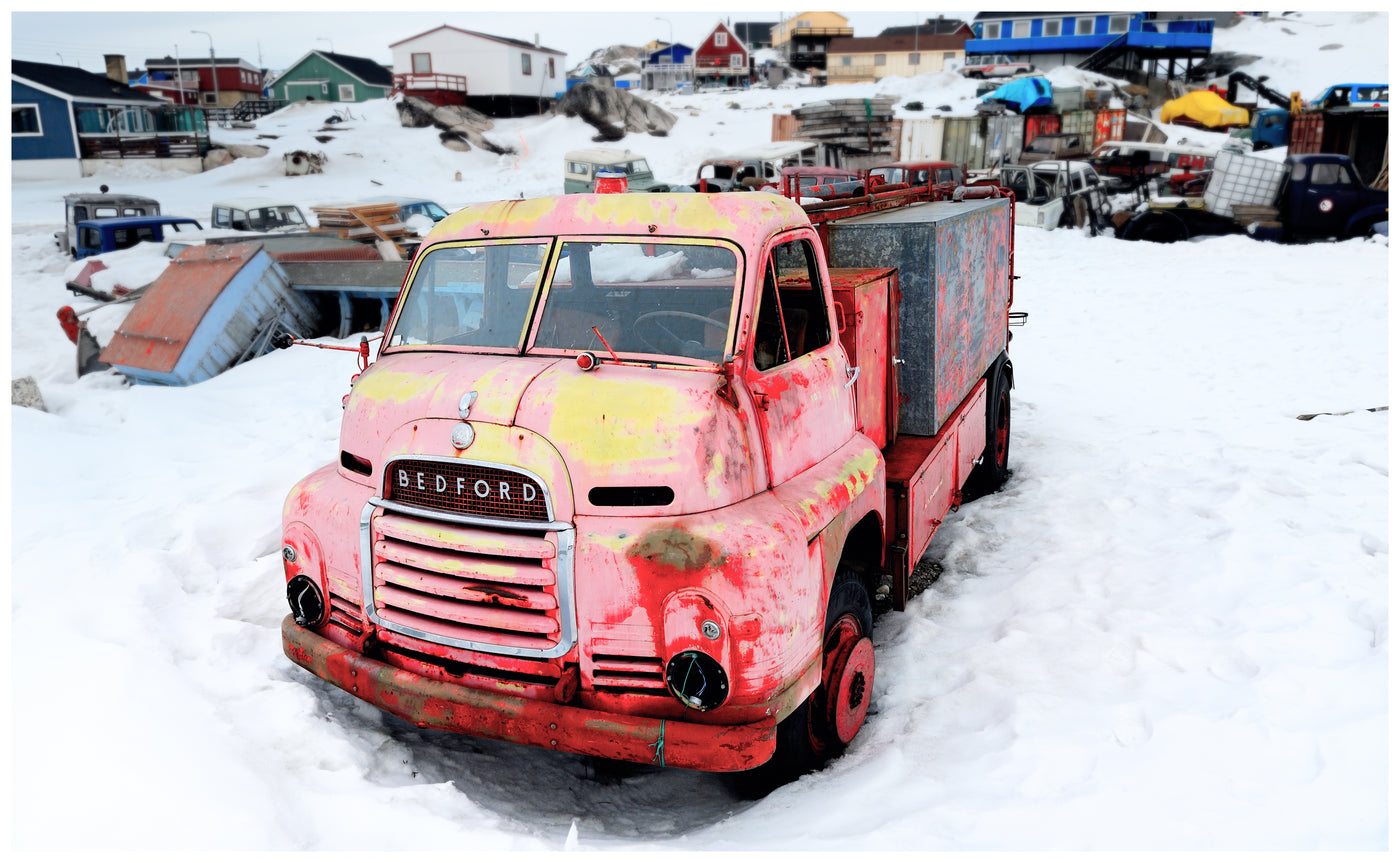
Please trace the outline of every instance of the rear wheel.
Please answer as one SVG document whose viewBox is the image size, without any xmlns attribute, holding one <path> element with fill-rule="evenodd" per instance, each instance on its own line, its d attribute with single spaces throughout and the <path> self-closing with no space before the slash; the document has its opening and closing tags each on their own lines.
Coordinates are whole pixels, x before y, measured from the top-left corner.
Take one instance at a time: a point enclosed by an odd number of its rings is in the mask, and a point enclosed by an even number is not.
<svg viewBox="0 0 1400 863">
<path fill-rule="evenodd" d="M 1005 482 L 1009 474 L 1009 447 L 1011 428 L 1011 412 L 1010 401 L 1011 381 L 1009 371 L 1002 365 L 990 379 L 987 396 L 986 441 L 980 462 L 974 468 L 963 489 L 963 500 L 971 500 L 998 490 Z"/>
<path fill-rule="evenodd" d="M 830 760 L 841 755 L 862 726 L 870 705 L 874 681 L 873 610 L 869 592 L 861 577 L 843 566 L 837 572 L 826 611 L 821 684 L 796 710 L 778 724 L 775 754 L 764 766 L 731 776 L 735 789 L 745 796 L 760 797 L 806 773 L 818 770 Z"/>
</svg>

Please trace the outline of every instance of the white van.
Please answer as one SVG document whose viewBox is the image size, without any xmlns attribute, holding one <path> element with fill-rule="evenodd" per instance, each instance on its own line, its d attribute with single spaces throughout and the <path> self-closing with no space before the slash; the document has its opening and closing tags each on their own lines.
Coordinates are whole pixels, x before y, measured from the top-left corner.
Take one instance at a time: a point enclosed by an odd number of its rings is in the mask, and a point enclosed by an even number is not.
<svg viewBox="0 0 1400 863">
<path fill-rule="evenodd" d="M 307 231 L 310 227 L 302 211 L 297 206 L 286 201 L 268 198 L 235 198 L 215 202 L 211 208 L 210 227 L 266 233 L 279 232 Z"/>
</svg>

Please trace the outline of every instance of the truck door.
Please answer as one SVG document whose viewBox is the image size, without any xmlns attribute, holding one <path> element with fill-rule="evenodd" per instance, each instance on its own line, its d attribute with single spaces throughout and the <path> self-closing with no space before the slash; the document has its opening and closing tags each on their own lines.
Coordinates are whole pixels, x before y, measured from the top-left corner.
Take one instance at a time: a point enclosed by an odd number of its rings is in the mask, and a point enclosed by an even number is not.
<svg viewBox="0 0 1400 863">
<path fill-rule="evenodd" d="M 754 398 L 772 486 L 778 486 L 834 452 L 852 437 L 855 428 L 853 383 L 856 371 L 849 366 L 833 327 L 829 289 L 820 269 L 814 239 L 808 235 L 783 234 L 771 241 L 764 256 L 763 281 L 750 348 L 748 389 Z"/>
<path fill-rule="evenodd" d="M 1360 205 L 1360 187 L 1349 165 L 1338 161 L 1317 161 L 1310 164 L 1302 163 L 1308 172 L 1306 184 L 1301 184 L 1301 201 L 1292 227 L 1296 233 L 1311 234 L 1323 236 L 1343 236 L 1348 221 L 1357 211 Z"/>
</svg>

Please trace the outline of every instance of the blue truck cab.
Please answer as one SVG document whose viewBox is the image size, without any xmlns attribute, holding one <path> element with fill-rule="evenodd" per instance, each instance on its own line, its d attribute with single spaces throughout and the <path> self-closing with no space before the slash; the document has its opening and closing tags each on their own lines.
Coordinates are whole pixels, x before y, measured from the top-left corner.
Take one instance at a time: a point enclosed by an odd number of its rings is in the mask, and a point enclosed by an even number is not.
<svg viewBox="0 0 1400 863">
<path fill-rule="evenodd" d="M 193 218 L 166 216 L 133 216 L 84 220 L 77 223 L 77 235 L 76 258 L 80 259 L 95 255 L 132 247 L 141 242 L 163 242 L 168 234 L 192 232 L 202 230 L 201 224 Z"/>
<path fill-rule="evenodd" d="M 1347 156 L 1335 154 L 1292 155 L 1286 160 L 1290 171 L 1279 202 L 1280 219 L 1294 238 L 1366 236 L 1377 223 L 1388 221 L 1388 191 L 1367 186 L 1357 174 L 1354 164 Z"/>
</svg>

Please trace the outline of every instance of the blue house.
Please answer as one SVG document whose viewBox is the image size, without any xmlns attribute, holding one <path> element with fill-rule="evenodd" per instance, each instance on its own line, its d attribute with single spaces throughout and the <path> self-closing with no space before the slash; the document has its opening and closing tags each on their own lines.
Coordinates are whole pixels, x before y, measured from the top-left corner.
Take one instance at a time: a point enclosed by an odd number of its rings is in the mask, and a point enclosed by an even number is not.
<svg viewBox="0 0 1400 863">
<path fill-rule="evenodd" d="M 1130 79 L 1185 77 L 1193 65 L 1209 57 L 1217 14 L 1209 13 L 1093 12 L 983 12 L 976 15 L 973 24 L 975 36 L 964 44 L 967 55 L 1002 54 L 1034 63 L 1039 69 L 1068 65 Z"/>
<path fill-rule="evenodd" d="M 643 89 L 673 91 L 678 87 L 694 81 L 694 49 L 679 43 L 663 46 L 649 53 L 642 66 L 641 75 L 641 85 Z"/>
<path fill-rule="evenodd" d="M 120 78 L 100 75 L 69 66 L 12 60 L 12 179 L 74 178 L 94 175 L 108 160 L 143 159 L 177 170 L 196 173 L 202 169 L 202 158 L 209 148 L 208 130 L 202 113 L 198 108 L 176 106 L 127 86 L 124 68 L 113 68 Z"/>
</svg>

